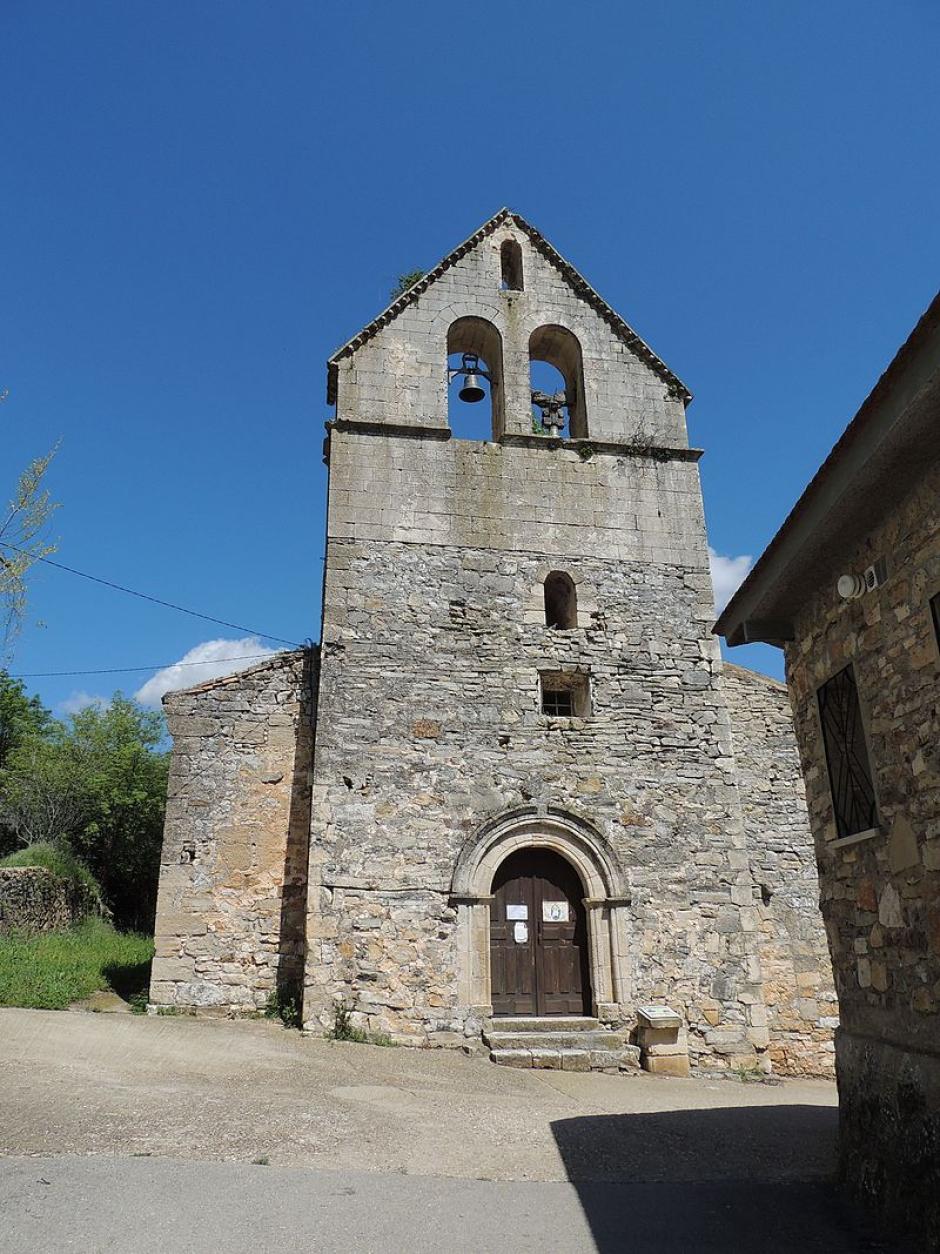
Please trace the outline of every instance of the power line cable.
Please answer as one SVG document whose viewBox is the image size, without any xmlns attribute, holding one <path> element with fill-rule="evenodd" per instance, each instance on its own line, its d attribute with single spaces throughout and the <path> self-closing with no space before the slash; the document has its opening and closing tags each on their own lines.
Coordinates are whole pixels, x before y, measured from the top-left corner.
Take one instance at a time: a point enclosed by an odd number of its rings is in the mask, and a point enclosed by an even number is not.
<svg viewBox="0 0 940 1254">
<path fill-rule="evenodd" d="M 171 668 L 203 666 L 246 660 L 259 660 L 273 657 L 277 654 L 269 653 L 240 655 L 222 659 L 207 659 L 195 662 L 179 662 L 115 668 L 24 673 L 14 674 L 11 678 L 19 679 L 45 677 L 64 677 L 126 673 L 152 670 L 157 671 Z"/>
<path fill-rule="evenodd" d="M 34 559 L 56 568 L 118 591 L 123 592 L 149 602 L 219 625 L 224 626 L 296 648 L 303 647 L 300 643 L 208 615 L 129 588 L 114 582 L 92 575 L 46 557 L 39 557 Z M 30 556 L 29 551 L 7 542 L 0 541 L 0 546 Z"/>
</svg>

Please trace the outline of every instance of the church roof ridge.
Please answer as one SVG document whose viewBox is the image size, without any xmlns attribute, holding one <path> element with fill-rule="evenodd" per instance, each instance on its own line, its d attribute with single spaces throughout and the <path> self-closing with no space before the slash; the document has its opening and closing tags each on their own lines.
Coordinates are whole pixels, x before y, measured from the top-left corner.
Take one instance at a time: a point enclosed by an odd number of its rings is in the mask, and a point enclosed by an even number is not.
<svg viewBox="0 0 940 1254">
<path fill-rule="evenodd" d="M 446 271 L 501 225 L 509 220 L 526 234 L 532 243 L 561 273 L 579 296 L 598 313 L 624 343 L 659 374 L 671 392 L 688 404 L 693 394 L 652 349 L 599 294 L 574 266 L 565 259 L 534 226 L 519 214 L 504 206 L 418 280 L 396 298 L 375 318 L 334 352 L 328 359 L 327 402 L 332 405 L 336 401 L 338 361 L 354 352 L 392 321 L 435 282 Z"/>
<path fill-rule="evenodd" d="M 185 688 L 169 689 L 161 700 L 171 697 L 195 695 L 242 680 L 263 671 L 283 666 L 295 660 L 310 649 L 316 650 L 318 646 L 314 645 L 284 650 L 280 650 L 254 665 L 220 675 Z"/>
</svg>

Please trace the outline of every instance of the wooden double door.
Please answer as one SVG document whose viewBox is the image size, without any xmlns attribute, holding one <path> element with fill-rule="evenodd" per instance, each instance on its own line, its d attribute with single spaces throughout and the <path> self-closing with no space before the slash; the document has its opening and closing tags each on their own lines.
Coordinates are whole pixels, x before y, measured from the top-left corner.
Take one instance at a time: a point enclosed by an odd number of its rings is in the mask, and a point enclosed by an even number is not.
<svg viewBox="0 0 940 1254">
<path fill-rule="evenodd" d="M 581 882 L 573 867 L 561 856 L 549 850 L 534 848 L 521 850 L 509 856 L 500 866 L 493 881 L 491 912 L 491 970 L 493 1014 L 497 1015 L 585 1015 L 591 1012 L 586 919 Z"/>
</svg>

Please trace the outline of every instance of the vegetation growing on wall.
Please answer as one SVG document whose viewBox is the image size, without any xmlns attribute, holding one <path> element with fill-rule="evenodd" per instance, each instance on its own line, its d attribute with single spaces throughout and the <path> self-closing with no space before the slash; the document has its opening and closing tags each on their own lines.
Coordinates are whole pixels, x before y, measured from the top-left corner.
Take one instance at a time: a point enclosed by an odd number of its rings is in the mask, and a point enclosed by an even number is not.
<svg viewBox="0 0 940 1254">
<path fill-rule="evenodd" d="M 416 283 L 425 276 L 424 270 L 416 269 L 400 275 L 390 293 L 390 300 L 394 301 Z"/>
</svg>

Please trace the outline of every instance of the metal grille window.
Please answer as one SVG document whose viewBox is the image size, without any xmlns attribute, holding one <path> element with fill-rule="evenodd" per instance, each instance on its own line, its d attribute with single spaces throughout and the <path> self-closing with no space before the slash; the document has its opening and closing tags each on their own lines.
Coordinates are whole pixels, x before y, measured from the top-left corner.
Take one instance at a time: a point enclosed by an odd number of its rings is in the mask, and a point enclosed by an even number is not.
<svg viewBox="0 0 940 1254">
<path fill-rule="evenodd" d="M 838 837 L 843 837 L 873 828 L 876 823 L 876 809 L 873 785 L 853 668 L 849 666 L 837 674 L 818 690 L 818 700 Z"/>
<path fill-rule="evenodd" d="M 573 694 L 571 690 L 555 690 L 543 689 L 542 698 L 542 712 L 547 715 L 557 717 L 571 717 L 573 713 Z"/>
<path fill-rule="evenodd" d="M 588 718 L 591 712 L 591 695 L 589 674 L 585 671 L 541 671 L 539 677 L 541 711 L 543 715 L 556 718 Z"/>
</svg>

